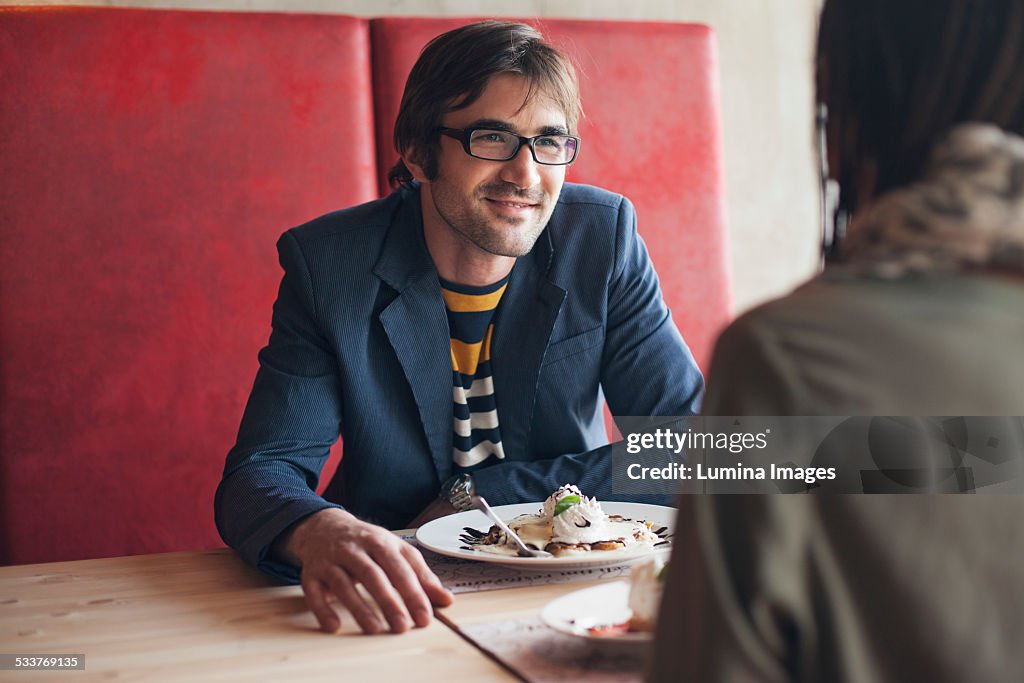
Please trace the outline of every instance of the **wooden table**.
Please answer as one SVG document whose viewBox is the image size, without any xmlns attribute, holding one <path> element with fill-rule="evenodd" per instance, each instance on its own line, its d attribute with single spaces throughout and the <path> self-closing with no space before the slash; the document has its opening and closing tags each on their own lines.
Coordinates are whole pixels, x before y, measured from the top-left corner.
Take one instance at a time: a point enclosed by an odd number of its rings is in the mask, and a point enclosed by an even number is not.
<svg viewBox="0 0 1024 683">
<path fill-rule="evenodd" d="M 511 588 L 506 590 L 462 594 L 427 627 L 398 635 L 361 636 L 352 619 L 343 614 L 342 631 L 337 637 L 320 633 L 298 586 L 278 586 L 227 549 L 6 567 L 0 568 L 0 653 L 51 654 L 84 653 L 86 670 L 53 672 L 0 671 L 0 681 L 128 680 L 165 681 L 387 681 L 505 681 L 518 680 L 459 635 L 459 624 L 536 615 L 541 607 L 556 596 L 591 585 L 584 583 Z"/>
</svg>

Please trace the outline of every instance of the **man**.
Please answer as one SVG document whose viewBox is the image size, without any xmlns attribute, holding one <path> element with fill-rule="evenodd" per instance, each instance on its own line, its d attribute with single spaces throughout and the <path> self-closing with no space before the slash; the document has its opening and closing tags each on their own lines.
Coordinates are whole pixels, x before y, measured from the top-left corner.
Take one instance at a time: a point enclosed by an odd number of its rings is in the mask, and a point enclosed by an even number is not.
<svg viewBox="0 0 1024 683">
<path fill-rule="evenodd" d="M 494 505 L 538 500 L 568 481 L 605 500 L 612 496 L 610 449 L 587 453 L 604 443 L 601 393 L 618 415 L 692 415 L 704 383 L 669 315 L 627 199 L 595 188 L 563 185 L 566 168 L 575 158 L 581 141 L 573 135 L 580 112 L 575 76 L 569 63 L 529 26 L 493 21 L 466 26 L 438 37 L 426 47 L 408 79 L 394 133 L 401 161 L 390 175 L 398 190 L 382 200 L 324 216 L 286 233 L 278 244 L 284 275 L 273 317 L 273 330 L 215 502 L 218 527 L 225 541 L 266 572 L 293 582 L 299 572 L 308 603 L 325 631 L 340 625 L 327 597 L 333 595 L 369 634 L 384 628 L 375 612 L 354 588 L 362 583 L 395 633 L 430 622 L 431 604 L 446 605 L 451 599 L 416 550 L 387 531 L 465 509 L 472 486 Z M 322 499 L 313 492 L 329 448 L 341 433 L 345 457 Z"/>
</svg>

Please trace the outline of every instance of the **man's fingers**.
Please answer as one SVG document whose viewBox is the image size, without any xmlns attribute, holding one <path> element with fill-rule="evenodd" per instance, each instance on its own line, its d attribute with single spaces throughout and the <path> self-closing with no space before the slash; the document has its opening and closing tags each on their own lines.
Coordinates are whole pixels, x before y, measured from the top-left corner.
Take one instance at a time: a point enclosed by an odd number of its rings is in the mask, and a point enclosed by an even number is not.
<svg viewBox="0 0 1024 683">
<path fill-rule="evenodd" d="M 302 583 L 309 607 L 314 613 L 323 630 L 332 632 L 340 629 L 340 617 L 328 599 L 333 595 L 349 611 L 364 633 L 378 633 L 384 629 L 383 616 L 392 632 L 401 633 L 414 626 L 423 627 L 429 625 L 432 615 L 432 605 L 447 606 L 453 598 L 428 567 L 419 552 L 384 529 L 358 520 L 348 513 L 331 508 L 315 514 L 295 528 L 287 544 L 287 550 L 302 567 Z M 358 589 L 359 584 L 363 585 L 365 592 Z"/>
<path fill-rule="evenodd" d="M 327 593 L 320 581 L 314 578 L 310 578 L 303 574 L 301 581 L 307 605 L 314 614 L 322 631 L 329 633 L 336 633 L 340 628 L 340 620 L 336 612 L 329 604 L 327 598 Z"/>
<path fill-rule="evenodd" d="M 365 555 L 359 555 L 348 562 L 346 567 L 353 578 L 359 581 L 370 594 L 376 602 L 389 625 L 392 632 L 399 633 L 407 631 L 414 623 L 402 597 L 393 585 L 391 579 L 372 557 Z"/>
<path fill-rule="evenodd" d="M 349 575 L 339 567 L 333 566 L 327 570 L 325 579 L 331 590 L 341 603 L 350 613 L 363 632 L 369 634 L 379 633 L 382 629 L 382 624 L 374 609 L 358 591 Z"/>
<path fill-rule="evenodd" d="M 373 548 L 371 556 L 386 574 L 387 579 L 398 593 L 403 601 L 414 624 L 419 628 L 429 625 L 432 613 L 430 601 L 414 568 L 410 565 L 409 558 L 405 553 L 406 543 L 397 539 L 380 547 Z"/>
<path fill-rule="evenodd" d="M 430 603 L 439 607 L 449 606 L 453 600 L 453 595 L 443 585 L 440 580 L 429 567 L 419 550 L 410 544 L 403 542 L 402 552 L 416 576 Z"/>
</svg>

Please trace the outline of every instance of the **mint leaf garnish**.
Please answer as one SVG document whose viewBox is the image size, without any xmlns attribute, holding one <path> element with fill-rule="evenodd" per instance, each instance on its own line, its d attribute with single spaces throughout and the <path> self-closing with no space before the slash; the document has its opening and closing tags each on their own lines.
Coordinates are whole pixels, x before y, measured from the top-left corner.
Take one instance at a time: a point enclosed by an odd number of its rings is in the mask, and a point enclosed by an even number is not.
<svg viewBox="0 0 1024 683">
<path fill-rule="evenodd" d="M 581 500 L 579 496 L 574 494 L 570 494 L 563 497 L 559 500 L 554 509 L 553 515 L 557 517 L 574 505 L 580 504 Z"/>
</svg>

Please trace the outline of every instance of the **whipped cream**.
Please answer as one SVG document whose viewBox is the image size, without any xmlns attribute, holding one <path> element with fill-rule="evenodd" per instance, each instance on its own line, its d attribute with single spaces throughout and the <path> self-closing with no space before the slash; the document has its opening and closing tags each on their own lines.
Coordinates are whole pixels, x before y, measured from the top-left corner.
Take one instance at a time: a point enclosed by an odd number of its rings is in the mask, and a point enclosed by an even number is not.
<svg viewBox="0 0 1024 683">
<path fill-rule="evenodd" d="M 569 544 L 594 543 L 612 538 L 608 525 L 608 519 L 597 500 L 584 495 L 574 486 L 568 485 L 560 488 L 545 503 L 545 515 L 551 513 L 552 542 Z M 569 503 L 568 507 L 564 507 L 564 503 Z M 576 497 L 565 500 L 569 496 Z"/>
</svg>

